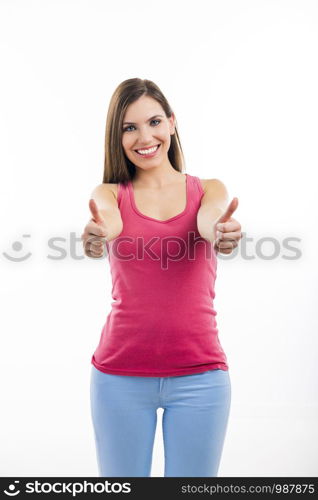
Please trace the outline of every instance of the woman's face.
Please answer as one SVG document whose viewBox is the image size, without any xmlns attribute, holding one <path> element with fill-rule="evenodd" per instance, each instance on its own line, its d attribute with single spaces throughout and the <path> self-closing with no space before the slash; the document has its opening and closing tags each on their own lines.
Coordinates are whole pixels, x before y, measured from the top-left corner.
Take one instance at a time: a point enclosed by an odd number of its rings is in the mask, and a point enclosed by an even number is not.
<svg viewBox="0 0 318 500">
<path fill-rule="evenodd" d="M 136 101 L 132 103 L 128 106 L 123 120 L 122 129 L 122 145 L 127 158 L 137 167 L 144 169 L 165 164 L 170 161 L 167 156 L 171 141 L 171 134 L 174 134 L 174 115 L 172 114 L 171 118 L 167 118 L 164 111 L 158 101 L 148 96 L 142 96 Z M 143 155 L 136 150 L 145 150 L 153 147 L 159 145 L 159 147 L 153 156 L 149 156 Z"/>
</svg>

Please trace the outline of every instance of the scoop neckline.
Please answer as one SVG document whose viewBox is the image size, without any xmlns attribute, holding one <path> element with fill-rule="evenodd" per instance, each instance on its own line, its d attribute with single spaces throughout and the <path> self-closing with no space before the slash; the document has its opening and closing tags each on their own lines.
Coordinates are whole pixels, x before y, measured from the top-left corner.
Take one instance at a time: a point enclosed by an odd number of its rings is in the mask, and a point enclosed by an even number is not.
<svg viewBox="0 0 318 500">
<path fill-rule="evenodd" d="M 142 213 L 138 208 L 135 201 L 134 192 L 132 184 L 132 181 L 129 181 L 128 188 L 129 186 L 129 191 L 130 199 L 132 207 L 137 214 L 138 215 L 146 219 L 150 220 L 154 222 L 162 223 L 166 223 L 171 221 L 177 219 L 182 216 L 187 212 L 189 205 L 189 177 L 187 173 L 185 173 L 186 195 L 186 205 L 183 211 L 176 215 L 169 218 L 165 220 L 161 220 L 154 218 Z"/>
</svg>

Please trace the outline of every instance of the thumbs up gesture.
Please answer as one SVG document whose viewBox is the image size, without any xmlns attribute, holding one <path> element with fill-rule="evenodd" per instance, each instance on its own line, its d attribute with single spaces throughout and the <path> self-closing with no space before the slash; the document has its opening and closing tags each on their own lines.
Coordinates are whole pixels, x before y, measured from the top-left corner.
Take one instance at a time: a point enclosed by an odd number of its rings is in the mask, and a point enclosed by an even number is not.
<svg viewBox="0 0 318 500">
<path fill-rule="evenodd" d="M 84 232 L 81 237 L 82 241 L 83 239 L 84 253 L 89 257 L 98 258 L 103 256 L 104 250 L 105 241 L 108 234 L 106 226 L 105 221 L 100 212 L 94 199 L 92 197 L 89 201 L 89 208 L 91 212 L 92 217 L 88 223 L 85 227 Z"/>
<path fill-rule="evenodd" d="M 238 198 L 235 197 L 231 202 L 223 214 L 216 220 L 215 225 L 215 232 L 216 236 L 214 244 L 214 249 L 218 252 L 226 254 L 230 254 L 234 248 L 238 246 L 238 241 L 242 238 L 241 227 L 240 223 L 231 216 L 238 207 Z"/>
</svg>

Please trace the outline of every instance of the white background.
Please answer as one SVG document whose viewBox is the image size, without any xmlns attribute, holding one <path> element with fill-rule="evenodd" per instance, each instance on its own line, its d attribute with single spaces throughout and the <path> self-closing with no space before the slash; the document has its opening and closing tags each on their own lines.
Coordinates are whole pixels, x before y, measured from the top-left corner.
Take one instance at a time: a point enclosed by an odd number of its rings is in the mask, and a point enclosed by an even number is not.
<svg viewBox="0 0 318 500">
<path fill-rule="evenodd" d="M 234 256 L 219 255 L 215 303 L 220 341 L 228 357 L 232 387 L 232 405 L 219 476 L 318 476 L 318 394 L 317 315 L 315 309 L 317 294 L 317 198 L 318 74 L 318 1 L 259 1 L 165 1 L 34 1 L 0 0 L 0 39 L 1 61 L 0 101 L 1 171 L 1 317 L 0 376 L 1 384 L 0 475 L 7 476 L 98 476 L 89 401 L 90 362 L 111 305 L 111 278 L 107 259 L 92 260 L 84 256 L 80 236 L 90 216 L 88 202 L 92 189 L 102 182 L 105 122 L 110 96 L 121 81 L 135 77 L 151 79 L 163 90 L 176 115 L 188 173 L 204 178 L 220 178 L 227 186 L 231 199 L 236 195 L 240 203 L 234 217 L 240 221 L 245 237 Z M 153 458 L 152 476 L 163 476 L 163 451 L 160 408 Z M 50 238 L 63 238 L 55 244 L 66 253 L 49 248 Z"/>
</svg>

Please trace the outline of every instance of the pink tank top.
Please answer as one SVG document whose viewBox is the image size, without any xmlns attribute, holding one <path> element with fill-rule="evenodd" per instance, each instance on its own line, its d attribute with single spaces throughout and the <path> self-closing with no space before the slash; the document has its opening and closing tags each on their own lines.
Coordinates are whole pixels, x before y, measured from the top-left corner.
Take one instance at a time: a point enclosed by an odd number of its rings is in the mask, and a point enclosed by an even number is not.
<svg viewBox="0 0 318 500">
<path fill-rule="evenodd" d="M 123 222 L 123 230 L 119 236 L 106 244 L 112 279 L 112 297 L 111 310 L 102 329 L 99 344 L 92 357 L 91 363 L 102 372 L 121 375 L 151 377 L 164 377 L 193 374 L 215 369 L 228 370 L 227 359 L 219 341 L 213 303 L 217 264 L 217 258 L 212 244 L 202 238 L 198 232 L 196 220 L 201 199 L 204 193 L 199 178 L 186 173 L 186 187 L 187 199 L 186 208 L 180 213 L 164 221 L 160 221 L 141 213 L 136 206 L 132 184 L 118 184 L 118 204 Z"/>
</svg>

